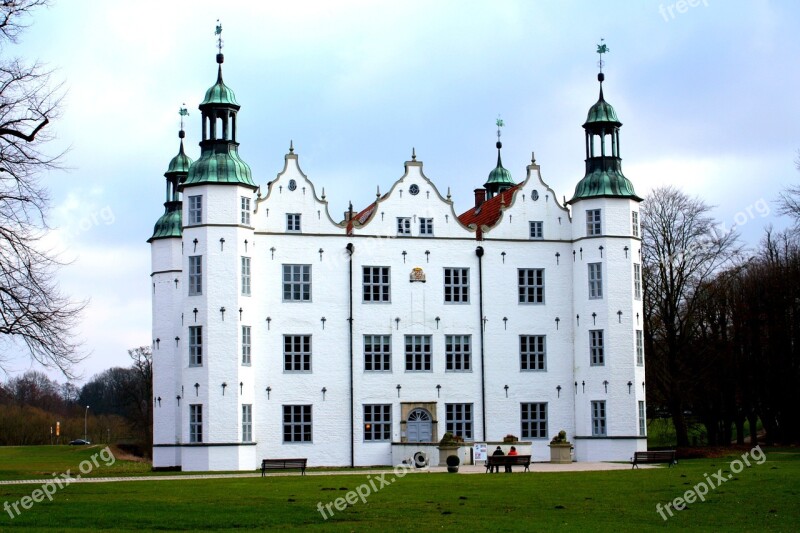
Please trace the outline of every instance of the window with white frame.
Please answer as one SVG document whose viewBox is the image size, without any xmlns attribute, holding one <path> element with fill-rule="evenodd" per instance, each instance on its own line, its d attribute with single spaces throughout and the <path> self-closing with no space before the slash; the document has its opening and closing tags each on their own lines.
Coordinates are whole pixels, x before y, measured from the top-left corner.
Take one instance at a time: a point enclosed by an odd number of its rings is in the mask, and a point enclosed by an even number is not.
<svg viewBox="0 0 800 533">
<path fill-rule="evenodd" d="M 546 344 L 544 335 L 520 335 L 520 370 L 525 371 L 542 371 L 546 370 Z"/>
<path fill-rule="evenodd" d="M 202 404 L 190 404 L 189 431 L 189 439 L 190 443 L 203 443 L 203 434 L 202 427 L 203 421 Z"/>
<path fill-rule="evenodd" d="M 536 269 L 527 268 L 523 269 L 518 269 L 518 301 L 525 304 L 534 303 L 544 303 L 544 269 Z"/>
<path fill-rule="evenodd" d="M 408 217 L 397 217 L 397 235 L 411 235 L 411 219 Z"/>
<path fill-rule="evenodd" d="M 600 299 L 603 297 L 602 276 L 602 263 L 588 263 L 588 274 L 589 296 L 590 299 Z"/>
<path fill-rule="evenodd" d="M 459 436 L 468 441 L 473 439 L 473 417 L 472 410 L 473 404 L 467 403 L 459 403 L 455 404 L 446 404 L 446 432 L 449 432 L 455 436 Z"/>
<path fill-rule="evenodd" d="M 422 236 L 433 236 L 433 218 L 421 218 L 419 219 L 420 223 L 420 230 L 419 234 Z"/>
<path fill-rule="evenodd" d="M 242 350 L 242 364 L 247 366 L 251 365 L 251 326 L 242 326 L 241 330 L 242 336 L 241 344 Z"/>
<path fill-rule="evenodd" d="M 188 224 L 193 225 L 202 224 L 202 195 L 193 195 L 188 197 Z"/>
<path fill-rule="evenodd" d="M 241 211 L 241 216 L 240 220 L 242 225 L 250 225 L 251 219 L 251 211 L 250 207 L 251 203 L 251 198 L 243 196 L 240 197 Z"/>
<path fill-rule="evenodd" d="M 445 335 L 445 342 L 446 371 L 471 371 L 471 335 Z"/>
<path fill-rule="evenodd" d="M 548 434 L 547 429 L 547 402 L 539 402 L 537 403 L 521 403 L 521 435 L 523 439 L 532 439 L 547 438 Z"/>
<path fill-rule="evenodd" d="M 640 300 L 642 297 L 642 287 L 641 268 L 641 264 L 635 263 L 633 264 L 634 284 L 634 295 L 635 299 Z"/>
<path fill-rule="evenodd" d="M 419 371 L 430 372 L 432 368 L 431 335 L 405 335 L 405 342 L 406 371 Z"/>
<path fill-rule="evenodd" d="M 604 339 L 603 330 L 589 330 L 590 340 L 590 362 L 591 366 L 604 366 Z"/>
<path fill-rule="evenodd" d="M 586 210 L 586 232 L 587 236 L 596 236 L 601 235 L 601 209 L 594 209 L 592 210 Z"/>
<path fill-rule="evenodd" d="M 189 366 L 202 366 L 203 362 L 202 337 L 202 326 L 189 326 Z"/>
<path fill-rule="evenodd" d="M 644 347 L 643 330 L 638 329 L 640 330 L 636 330 L 636 362 L 637 366 L 643 366 L 644 362 Z"/>
<path fill-rule="evenodd" d="M 189 256 L 189 268 L 188 279 L 189 283 L 188 292 L 189 295 L 198 295 L 202 294 L 202 256 Z"/>
<path fill-rule="evenodd" d="M 646 436 L 646 418 L 645 401 L 638 401 L 638 416 L 639 436 Z"/>
<path fill-rule="evenodd" d="M 543 239 L 543 221 L 529 221 L 530 229 L 530 239 Z"/>
<path fill-rule="evenodd" d="M 391 335 L 364 335 L 364 370 L 368 372 L 387 372 L 391 371 Z"/>
<path fill-rule="evenodd" d="M 445 303 L 469 303 L 469 268 L 444 268 L 444 299 Z"/>
<path fill-rule="evenodd" d="M 639 221 L 639 214 L 636 210 L 631 212 L 632 218 L 632 235 L 635 237 L 639 237 L 639 228 L 640 230 Z"/>
<path fill-rule="evenodd" d="M 363 409 L 364 437 L 364 441 L 376 442 L 379 441 L 391 441 L 391 404 L 364 404 Z"/>
<path fill-rule="evenodd" d="M 312 405 L 283 405 L 283 443 L 312 442 Z"/>
<path fill-rule="evenodd" d="M 249 296 L 251 295 L 251 257 L 241 256 L 241 289 L 242 295 Z"/>
<path fill-rule="evenodd" d="M 242 442 L 253 442 L 252 421 L 252 404 L 242 404 Z"/>
<path fill-rule="evenodd" d="M 284 371 L 289 372 L 311 372 L 311 335 L 284 335 Z"/>
<path fill-rule="evenodd" d="M 368 303 L 386 303 L 390 302 L 390 267 L 386 266 L 365 266 L 363 269 L 362 281 L 363 280 L 362 288 L 363 302 Z"/>
<path fill-rule="evenodd" d="M 283 267 L 283 302 L 311 302 L 311 265 L 299 265 L 285 264 Z"/>
<path fill-rule="evenodd" d="M 591 401 L 592 427 L 592 436 L 607 436 L 606 423 L 606 401 Z"/>
<path fill-rule="evenodd" d="M 301 232 L 301 214 L 293 213 L 286 213 L 286 232 Z"/>
</svg>

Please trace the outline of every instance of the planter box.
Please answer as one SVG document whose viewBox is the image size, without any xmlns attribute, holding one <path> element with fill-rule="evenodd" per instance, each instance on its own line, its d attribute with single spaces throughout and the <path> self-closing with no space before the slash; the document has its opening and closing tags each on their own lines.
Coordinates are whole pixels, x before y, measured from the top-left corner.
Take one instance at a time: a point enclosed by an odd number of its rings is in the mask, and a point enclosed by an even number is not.
<svg viewBox="0 0 800 533">
<path fill-rule="evenodd" d="M 569 442 L 564 444 L 549 444 L 551 458 L 549 462 L 557 464 L 567 464 L 572 462 L 571 454 L 572 446 Z"/>
</svg>

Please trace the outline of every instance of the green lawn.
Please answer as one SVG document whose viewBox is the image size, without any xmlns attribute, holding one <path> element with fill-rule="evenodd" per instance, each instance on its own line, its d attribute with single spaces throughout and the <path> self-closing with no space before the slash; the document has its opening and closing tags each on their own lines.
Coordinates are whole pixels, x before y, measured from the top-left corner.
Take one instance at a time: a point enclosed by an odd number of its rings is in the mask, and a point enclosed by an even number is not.
<svg viewBox="0 0 800 533">
<path fill-rule="evenodd" d="M 0 530 L 56 531 L 99 530 L 149 530 L 292 529 L 302 527 L 324 531 L 425 531 L 444 530 L 467 531 L 573 530 L 598 531 L 634 531 L 664 528 L 709 531 L 795 531 L 800 521 L 800 452 L 792 449 L 767 450 L 767 461 L 734 474 L 728 470 L 732 458 L 684 460 L 675 468 L 578 473 L 469 475 L 413 473 L 405 476 L 339 512 L 325 521 L 318 511 L 318 503 L 327 504 L 373 479 L 366 474 L 232 479 L 73 484 L 55 492 L 52 502 L 42 501 L 13 519 L 0 509 Z M 665 522 L 656 511 L 656 503 L 666 504 L 719 470 L 732 478 L 707 494 L 705 503 L 697 501 Z M 0 502 L 16 502 L 33 492 L 35 485 L 0 485 Z M 7 468 L 3 458 L 0 468 Z"/>
</svg>

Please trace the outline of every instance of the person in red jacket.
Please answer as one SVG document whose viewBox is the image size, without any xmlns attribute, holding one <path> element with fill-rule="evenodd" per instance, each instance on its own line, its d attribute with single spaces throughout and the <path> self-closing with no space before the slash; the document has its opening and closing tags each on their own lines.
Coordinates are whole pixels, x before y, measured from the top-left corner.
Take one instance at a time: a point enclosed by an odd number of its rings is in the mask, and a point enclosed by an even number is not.
<svg viewBox="0 0 800 533">
<path fill-rule="evenodd" d="M 517 456 L 518 454 L 517 450 L 516 450 L 515 446 L 511 446 L 510 450 L 508 454 L 510 456 Z M 507 465 L 506 467 L 505 465 L 505 472 L 511 473 L 512 469 L 511 465 Z"/>
</svg>

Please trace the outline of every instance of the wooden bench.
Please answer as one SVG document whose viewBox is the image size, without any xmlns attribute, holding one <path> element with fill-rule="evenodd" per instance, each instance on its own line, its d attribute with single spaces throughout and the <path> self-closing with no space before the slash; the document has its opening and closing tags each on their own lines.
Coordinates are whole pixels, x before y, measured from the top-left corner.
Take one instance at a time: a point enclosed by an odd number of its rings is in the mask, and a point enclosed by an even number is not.
<svg viewBox="0 0 800 533">
<path fill-rule="evenodd" d="M 498 467 L 498 472 L 500 466 L 507 467 L 505 466 L 511 467 L 515 465 L 519 465 L 524 466 L 524 471 L 529 471 L 531 459 L 531 455 L 489 455 L 485 465 L 487 473 L 491 471 L 492 467 Z"/>
<path fill-rule="evenodd" d="M 675 450 L 661 450 L 659 451 L 645 451 L 635 452 L 634 456 L 631 461 L 632 468 L 638 468 L 638 464 L 657 463 L 668 463 L 670 468 L 677 463 Z"/>
<path fill-rule="evenodd" d="M 261 469 L 262 477 L 266 475 L 267 470 L 282 470 L 299 468 L 301 471 L 301 475 L 304 475 L 307 463 L 307 458 L 293 458 L 289 459 L 262 459 Z"/>
</svg>

